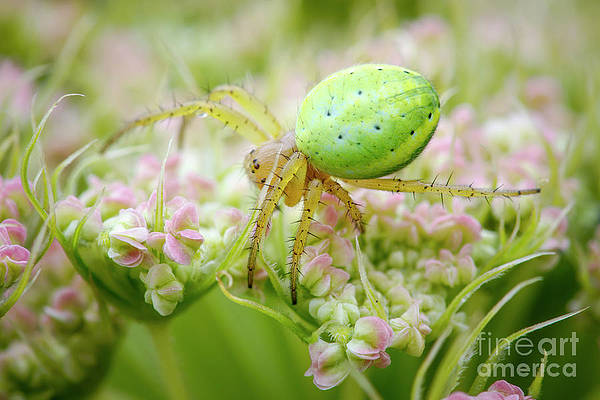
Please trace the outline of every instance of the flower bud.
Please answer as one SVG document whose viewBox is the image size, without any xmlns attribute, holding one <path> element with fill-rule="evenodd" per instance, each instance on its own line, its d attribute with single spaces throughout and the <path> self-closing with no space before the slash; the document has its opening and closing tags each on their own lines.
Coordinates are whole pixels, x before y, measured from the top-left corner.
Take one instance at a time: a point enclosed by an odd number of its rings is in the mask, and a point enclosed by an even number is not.
<svg viewBox="0 0 600 400">
<path fill-rule="evenodd" d="M 360 312 L 357 301 L 355 297 L 355 287 L 351 284 L 346 285 L 341 294 L 335 298 L 330 297 L 329 299 L 321 298 L 314 298 L 309 303 L 309 311 L 311 315 L 321 323 L 328 321 L 334 321 L 343 325 L 353 324 L 360 316 Z"/>
<path fill-rule="evenodd" d="M 406 351 L 409 355 L 420 356 L 424 350 L 425 344 L 425 338 L 431 331 L 426 317 L 420 313 L 419 306 L 417 303 L 413 303 L 405 313 L 401 317 L 390 320 L 390 325 L 394 332 L 393 341 L 391 346 Z"/>
<path fill-rule="evenodd" d="M 140 277 L 146 286 L 146 291 L 144 297 L 146 302 L 153 305 L 154 309 L 162 316 L 170 315 L 174 310 L 178 303 L 182 301 L 184 289 L 183 284 L 179 282 L 173 273 L 170 266 L 166 264 L 156 264 L 146 273 L 142 273 Z"/>
<path fill-rule="evenodd" d="M 307 289 L 315 296 L 324 296 L 331 292 L 339 289 L 347 282 L 350 276 L 346 271 L 331 266 L 332 258 L 327 254 L 321 254 L 310 261 L 303 266 L 300 282 Z"/>
</svg>

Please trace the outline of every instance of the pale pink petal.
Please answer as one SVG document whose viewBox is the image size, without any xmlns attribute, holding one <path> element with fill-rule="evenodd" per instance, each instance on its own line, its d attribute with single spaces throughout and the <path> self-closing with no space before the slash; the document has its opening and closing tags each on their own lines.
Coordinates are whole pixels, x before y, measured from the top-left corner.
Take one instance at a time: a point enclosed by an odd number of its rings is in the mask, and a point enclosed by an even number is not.
<svg viewBox="0 0 600 400">
<path fill-rule="evenodd" d="M 524 395 L 522 389 L 515 385 L 513 385 L 504 380 L 498 380 L 489 387 L 488 391 L 494 391 L 506 395 L 514 395 L 512 394 L 518 395 L 520 400 Z"/>
<path fill-rule="evenodd" d="M 387 347 L 391 345 L 394 333 L 392 329 L 386 321 L 374 316 L 361 317 L 356 323 L 354 327 L 354 334 L 352 340 L 347 344 L 347 348 L 351 353 L 360 358 L 370 360 L 374 360 L 380 357 L 380 352 L 384 351 Z"/>
<path fill-rule="evenodd" d="M 148 232 L 146 228 L 133 228 L 125 230 L 116 232 L 111 232 L 109 235 L 110 237 L 118 240 L 128 244 L 140 250 L 143 250 L 147 248 L 140 243 L 143 242 L 148 238 Z"/>
<path fill-rule="evenodd" d="M 144 255 L 142 251 L 133 248 L 128 251 L 124 253 L 119 253 L 115 251 L 111 248 L 108 252 L 108 256 L 116 263 L 122 266 L 129 267 L 135 267 L 139 265 L 142 261 Z"/>
<path fill-rule="evenodd" d="M 165 243 L 163 249 L 166 255 L 172 260 L 180 264 L 184 265 L 188 265 L 191 260 L 191 256 L 188 249 L 182 244 L 173 236 L 169 234 L 167 234 Z"/>
<path fill-rule="evenodd" d="M 474 397 L 470 396 L 467 394 L 463 392 L 457 392 L 453 393 L 444 399 L 445 400 L 474 400 Z"/>
<path fill-rule="evenodd" d="M 378 368 L 384 368 L 388 367 L 391 363 L 391 359 L 388 353 L 387 353 L 383 351 L 379 353 L 379 358 L 374 361 L 373 365 Z"/>
<path fill-rule="evenodd" d="M 166 238 L 166 234 L 161 232 L 151 232 L 146 240 L 146 244 L 151 248 L 154 249 L 158 249 L 162 248 L 165 242 Z"/>
<path fill-rule="evenodd" d="M 30 255 L 30 251 L 19 245 L 4 245 L 0 247 L 0 261 L 9 262 L 13 264 L 21 266 L 25 266 L 29 259 Z"/>
<path fill-rule="evenodd" d="M 177 236 L 187 240 L 189 241 L 198 242 L 198 244 L 202 243 L 204 240 L 204 238 L 201 233 L 192 229 L 185 229 L 178 232 Z"/>
</svg>

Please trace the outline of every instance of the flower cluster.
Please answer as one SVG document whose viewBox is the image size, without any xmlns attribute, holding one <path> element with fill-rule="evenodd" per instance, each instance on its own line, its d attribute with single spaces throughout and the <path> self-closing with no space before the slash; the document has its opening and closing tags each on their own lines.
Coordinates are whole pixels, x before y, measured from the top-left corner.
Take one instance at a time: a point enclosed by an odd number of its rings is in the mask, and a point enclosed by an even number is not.
<svg viewBox="0 0 600 400">
<path fill-rule="evenodd" d="M 536 400 L 529 396 L 525 396 L 522 390 L 517 386 L 511 384 L 504 380 L 500 380 L 493 383 L 486 392 L 482 392 L 476 396 L 469 396 L 468 394 L 461 392 L 454 392 L 444 400 Z"/>
<path fill-rule="evenodd" d="M 97 301 L 90 287 L 77 275 L 58 244 L 54 243 L 40 262 L 40 273 L 34 285 L 23 295 L 19 301 L 0 321 L 0 398 L 59 397 L 76 393 L 80 395 L 92 391 L 106 370 L 110 356 L 116 344 L 121 323 L 112 309 Z"/>
<path fill-rule="evenodd" d="M 70 196 L 56 204 L 57 225 L 68 241 L 78 240 L 83 265 L 79 267 L 106 283 L 108 297 L 121 302 L 124 310 L 138 318 L 149 319 L 171 315 L 179 304 L 192 299 L 212 285 L 216 271 L 245 219 L 239 209 L 216 202 L 216 183 L 196 175 L 180 178 L 178 174 L 179 154 L 166 161 L 164 188 L 164 201 L 157 205 L 157 191 L 150 192 L 161 172 L 161 164 L 154 156 L 146 155 L 141 157 L 133 184 L 112 181 L 106 183 L 93 175 L 89 180 L 89 188 L 77 197 Z M 191 183 L 183 185 L 183 179 Z"/>
<path fill-rule="evenodd" d="M 420 203 L 413 209 L 402 195 L 363 190 L 353 192 L 354 198 L 365 205 L 366 232 L 358 239 L 362 249 L 362 258 L 357 257 L 353 242 L 355 232 L 342 207 L 334 197 L 324 194 L 321 200 L 324 204 L 310 227 L 311 235 L 301 261 L 299 315 L 319 326 L 318 335 L 309 347 L 311 365 L 305 374 L 313 377 L 315 385 L 324 390 L 337 385 L 349 375 L 353 368 L 361 372 L 371 366 L 382 368 L 388 366 L 391 361 L 386 349 L 395 348 L 414 356 L 423 354 L 427 335 L 431 332 L 431 326 L 445 310 L 448 298 L 453 290 L 470 282 L 478 274 L 473 254 L 490 244 L 482 238 L 482 227 L 476 219 L 464 213 L 452 213 L 437 204 Z"/>
</svg>

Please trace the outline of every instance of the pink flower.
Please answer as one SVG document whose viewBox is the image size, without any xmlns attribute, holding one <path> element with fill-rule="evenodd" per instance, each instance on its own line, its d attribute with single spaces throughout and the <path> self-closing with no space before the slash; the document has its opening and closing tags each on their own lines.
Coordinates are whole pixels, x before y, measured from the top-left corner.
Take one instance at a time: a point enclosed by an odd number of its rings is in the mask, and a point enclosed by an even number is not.
<svg viewBox="0 0 600 400">
<path fill-rule="evenodd" d="M 535 108 L 540 108 L 555 104 L 555 103 L 559 102 L 562 96 L 561 89 L 558 83 L 554 78 L 546 76 L 539 76 L 530 79 L 526 82 L 524 95 L 527 102 L 528 103 Z"/>
<path fill-rule="evenodd" d="M 27 264 L 30 256 L 30 251 L 19 245 L 5 244 L 0 246 L 0 287 L 8 287 L 17 280 L 20 275 Z"/>
<path fill-rule="evenodd" d="M 481 232 L 482 228 L 480 223 L 474 218 L 466 214 L 446 214 L 438 217 L 431 221 L 429 228 L 431 236 L 443 242 L 443 246 L 455 252 L 466 243 L 477 241 L 481 238 Z"/>
<path fill-rule="evenodd" d="M 81 200 L 74 196 L 69 195 L 65 200 L 59 201 L 56 205 L 55 209 L 57 224 L 60 230 L 67 236 L 73 233 L 80 220 L 86 216 L 90 208 L 86 208 Z M 82 237 L 88 240 L 92 240 L 97 237 L 103 227 L 102 219 L 99 210 L 95 209 L 85 222 L 82 232 Z"/>
<path fill-rule="evenodd" d="M 198 232 L 199 224 L 199 216 L 195 205 L 182 198 L 176 197 L 170 202 L 172 206 L 178 206 L 171 218 L 165 221 L 165 233 L 157 232 L 152 232 L 149 239 L 151 247 L 155 248 L 162 246 L 165 253 L 170 259 L 180 264 L 185 265 L 190 264 L 192 257 L 196 251 L 203 242 L 205 238 Z"/>
<path fill-rule="evenodd" d="M 437 258 L 426 259 L 419 262 L 418 267 L 425 269 L 425 277 L 435 283 L 441 283 L 453 287 L 458 284 L 465 284 L 473 280 L 476 274 L 476 267 L 472 258 L 471 259 L 472 245 L 467 243 L 456 255 L 446 249 L 441 249 L 438 254 Z"/>
<path fill-rule="evenodd" d="M 89 179 L 89 184 L 90 188 L 82 197 L 83 202 L 87 204 L 92 204 L 104 188 L 104 193 L 99 207 L 101 211 L 102 218 L 106 219 L 118 214 L 119 210 L 135 207 L 138 201 L 138 197 L 132 188 L 120 182 L 114 182 L 106 184 L 93 175 Z"/>
<path fill-rule="evenodd" d="M 206 178 L 194 173 L 188 173 L 185 178 L 185 193 L 189 198 L 199 202 L 205 201 L 213 197 L 215 193 L 216 189 L 216 182 L 210 179 Z"/>
<path fill-rule="evenodd" d="M 408 29 L 409 33 L 415 37 L 415 39 L 420 40 L 434 39 L 438 37 L 442 36 L 448 32 L 449 28 L 445 21 L 441 18 L 437 16 L 426 16 L 413 22 Z"/>
<path fill-rule="evenodd" d="M 60 328 L 65 328 L 70 330 L 78 328 L 82 323 L 83 313 L 86 309 L 88 305 L 80 290 L 74 286 L 69 286 L 63 287 L 56 291 L 53 296 L 51 305 L 44 308 L 44 323 L 55 329 Z"/>
<path fill-rule="evenodd" d="M 15 218 L 20 216 L 20 213 L 24 212 L 30 208 L 29 202 L 25 195 L 23 188 L 21 184 L 20 178 L 4 179 L 0 176 L 0 219 L 7 218 Z"/>
<path fill-rule="evenodd" d="M 444 400 L 536 400 L 529 396 L 525 396 L 522 390 L 517 386 L 511 384 L 504 380 L 499 380 L 492 384 L 486 392 L 483 392 L 474 397 L 462 392 L 454 392 Z"/>
<path fill-rule="evenodd" d="M 597 280 L 596 284 L 600 283 L 600 224 L 596 229 L 595 235 L 593 239 L 588 242 L 588 269 L 591 274 L 595 276 Z"/>
<path fill-rule="evenodd" d="M 137 164 L 136 176 L 134 181 L 143 188 L 147 189 L 156 187 L 157 180 L 160 175 L 162 166 L 162 161 L 152 154 L 145 154 L 140 157 Z M 177 154 L 169 156 L 166 162 L 164 182 L 165 186 L 165 195 L 167 199 L 171 198 L 179 192 L 181 186 L 182 186 L 177 176 L 178 169 L 181 157 Z"/>
<path fill-rule="evenodd" d="M 313 382 L 319 389 L 326 390 L 335 387 L 345 379 L 350 371 L 350 365 L 345 353 L 344 346 L 338 343 L 328 343 L 320 339 L 317 342 L 309 345 L 309 350 L 311 361 L 311 365 L 305 373 L 305 376 L 313 376 Z"/>
<path fill-rule="evenodd" d="M 26 229 L 24 225 L 14 219 L 6 219 L 0 223 L 0 245 L 5 244 L 16 244 L 23 245 L 25 241 L 26 237 Z"/>
<path fill-rule="evenodd" d="M 33 94 L 33 89 L 31 80 L 27 78 L 27 74 L 22 69 L 18 67 L 10 60 L 6 60 L 0 63 L 0 103 L 4 106 L 8 106 L 7 112 L 11 114 L 16 113 L 21 117 L 28 116 Z"/>
<path fill-rule="evenodd" d="M 338 268 L 332 267 L 332 258 L 327 254 L 320 254 L 313 258 L 307 263 L 303 265 L 300 279 L 300 283 L 306 288 L 315 296 L 324 296 L 333 291 L 340 289 L 349 280 L 350 276 L 346 271 Z"/>
<path fill-rule="evenodd" d="M 347 348 L 350 353 L 360 359 L 372 361 L 376 367 L 381 368 L 387 367 L 390 363 L 390 357 L 385 351 L 392 343 L 394 332 L 387 322 L 375 316 L 361 317 L 355 324 L 352 339 L 347 345 Z"/>
<path fill-rule="evenodd" d="M 141 264 L 147 251 L 144 243 L 148 237 L 148 231 L 146 227 L 146 222 L 142 215 L 137 211 L 133 209 L 119 210 L 119 215 L 115 217 L 117 223 L 109 233 L 110 243 L 110 248 L 107 255 L 115 262 L 120 265 L 128 267 L 135 267 Z"/>
</svg>

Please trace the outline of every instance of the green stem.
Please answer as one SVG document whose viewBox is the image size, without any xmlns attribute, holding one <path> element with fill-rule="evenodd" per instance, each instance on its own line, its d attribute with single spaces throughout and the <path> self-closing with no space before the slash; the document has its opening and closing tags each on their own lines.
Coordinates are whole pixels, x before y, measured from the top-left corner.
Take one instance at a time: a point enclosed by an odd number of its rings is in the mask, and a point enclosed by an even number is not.
<svg viewBox="0 0 600 400">
<path fill-rule="evenodd" d="M 182 369 L 178 362 L 172 346 L 172 338 L 169 329 L 169 322 L 159 322 L 157 323 L 148 323 L 147 326 L 150 333 L 157 353 L 159 358 L 160 368 L 163 376 L 169 399 L 180 399 L 184 400 L 189 398 L 186 391 L 183 377 L 180 372 Z"/>
<path fill-rule="evenodd" d="M 359 371 L 356 367 L 352 366 L 350 370 L 350 375 L 354 380 L 358 384 L 368 397 L 371 400 L 381 400 L 383 399 L 377 390 L 365 375 Z"/>
</svg>

